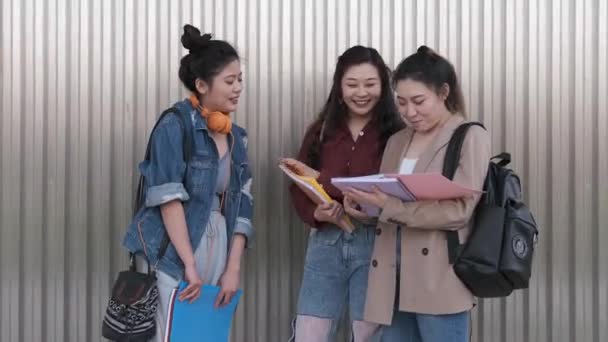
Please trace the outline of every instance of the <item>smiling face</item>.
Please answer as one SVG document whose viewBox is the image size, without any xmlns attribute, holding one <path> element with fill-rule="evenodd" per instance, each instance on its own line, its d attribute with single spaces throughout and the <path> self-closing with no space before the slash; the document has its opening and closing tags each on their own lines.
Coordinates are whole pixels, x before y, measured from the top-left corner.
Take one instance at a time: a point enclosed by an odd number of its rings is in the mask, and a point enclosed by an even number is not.
<svg viewBox="0 0 608 342">
<path fill-rule="evenodd" d="M 369 115 L 380 99 L 382 89 L 380 76 L 376 67 L 369 63 L 362 63 L 364 64 L 355 65 L 347 69 L 341 82 L 342 98 L 348 110 L 350 116 L 364 116 Z"/>
<path fill-rule="evenodd" d="M 211 85 L 198 78 L 196 84 L 197 89 L 201 96 L 201 101 L 209 111 L 219 111 L 225 113 L 230 113 L 236 110 L 242 89 L 242 75 L 240 61 L 234 60 L 225 66 L 213 79 Z"/>
<path fill-rule="evenodd" d="M 398 109 L 403 119 L 413 128 L 419 132 L 426 132 L 430 131 L 446 120 L 452 115 L 446 107 L 445 100 L 449 93 L 449 88 L 446 83 L 438 92 L 421 82 L 410 79 L 406 79 L 397 82 L 395 89 Z"/>
</svg>

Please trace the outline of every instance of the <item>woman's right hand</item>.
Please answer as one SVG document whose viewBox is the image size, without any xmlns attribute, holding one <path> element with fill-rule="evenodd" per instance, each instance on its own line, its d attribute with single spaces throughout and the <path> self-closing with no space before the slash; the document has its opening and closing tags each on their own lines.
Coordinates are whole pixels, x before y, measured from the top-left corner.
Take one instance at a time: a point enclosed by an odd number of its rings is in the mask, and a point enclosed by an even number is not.
<svg viewBox="0 0 608 342">
<path fill-rule="evenodd" d="M 316 179 L 319 177 L 319 172 L 316 170 L 310 167 L 304 163 L 292 158 L 281 158 L 280 163 L 284 165 L 297 175 L 309 177 Z"/>
<path fill-rule="evenodd" d="M 346 215 L 344 215 L 344 210 L 341 204 L 335 201 L 331 201 L 333 202 L 327 203 L 319 204 L 315 210 L 313 214 L 316 221 L 321 222 L 327 222 L 332 223 L 338 226 L 342 229 L 348 232 L 352 232 L 355 228 L 350 221 Z"/>
<path fill-rule="evenodd" d="M 190 304 L 191 303 L 198 299 L 200 296 L 202 284 L 202 280 L 200 278 L 196 269 L 195 264 L 190 265 L 185 267 L 185 272 L 184 276 L 188 286 L 180 293 L 179 298 L 180 301 L 188 300 Z"/>
<path fill-rule="evenodd" d="M 358 203 L 353 200 L 346 194 L 344 197 L 344 208 L 347 214 L 361 222 L 368 223 L 372 222 L 372 218 L 364 212 L 361 209 Z"/>
</svg>

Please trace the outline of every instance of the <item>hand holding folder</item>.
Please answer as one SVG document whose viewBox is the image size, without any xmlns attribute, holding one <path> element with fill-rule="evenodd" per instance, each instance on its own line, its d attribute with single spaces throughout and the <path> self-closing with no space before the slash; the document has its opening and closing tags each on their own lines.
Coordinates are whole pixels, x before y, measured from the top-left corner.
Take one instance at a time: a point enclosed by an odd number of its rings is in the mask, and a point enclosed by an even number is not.
<svg viewBox="0 0 608 342">
<path fill-rule="evenodd" d="M 331 181 L 333 185 L 343 191 L 351 188 L 367 192 L 372 192 L 375 187 L 386 194 L 396 197 L 405 202 L 413 201 L 434 200 L 445 200 L 473 196 L 482 192 L 468 188 L 449 180 L 439 173 L 416 173 L 407 175 L 393 174 L 382 174 L 359 177 L 339 178 L 332 178 Z M 378 216 L 380 208 L 368 206 L 364 206 L 364 211 L 371 216 Z"/>
<path fill-rule="evenodd" d="M 221 289 L 217 286 L 207 285 L 202 286 L 201 295 L 197 300 L 191 303 L 187 301 L 179 301 L 177 298 L 180 292 L 184 290 L 188 283 L 182 281 L 176 289 L 172 292 L 169 305 L 169 309 L 165 331 L 166 336 L 164 341 L 173 342 L 188 342 L 192 341 L 211 342 L 228 342 L 232 321 L 242 292 L 240 289 L 233 297 L 229 304 L 218 308 L 215 307 L 214 303 Z"/>
<path fill-rule="evenodd" d="M 305 164 L 293 159 L 286 158 L 281 160 L 279 167 L 315 204 L 320 205 L 335 202 L 317 181 L 319 173 Z M 351 233 L 355 228 L 347 214 L 340 217 L 340 218 L 337 224 L 343 229 Z"/>
<path fill-rule="evenodd" d="M 283 159 L 279 165 L 279 167 L 285 174 L 291 178 L 300 189 L 316 204 L 330 203 L 332 200 L 331 198 L 317 181 L 318 173 L 304 164 L 292 159 Z M 299 164 L 304 165 L 308 170 L 298 166 Z"/>
</svg>

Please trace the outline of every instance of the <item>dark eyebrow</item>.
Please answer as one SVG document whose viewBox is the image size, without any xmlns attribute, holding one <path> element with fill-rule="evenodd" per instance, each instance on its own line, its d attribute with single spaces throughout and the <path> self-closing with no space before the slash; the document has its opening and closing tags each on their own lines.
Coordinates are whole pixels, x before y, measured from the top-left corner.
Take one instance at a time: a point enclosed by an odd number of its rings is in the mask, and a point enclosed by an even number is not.
<svg viewBox="0 0 608 342">
<path fill-rule="evenodd" d="M 225 79 L 232 77 L 242 77 L 242 73 L 243 74 L 241 71 L 238 75 L 234 74 L 230 74 L 225 77 Z"/>
<path fill-rule="evenodd" d="M 376 77 L 371 77 L 364 80 L 365 81 L 377 81 L 380 79 Z M 346 81 L 357 81 L 360 79 L 349 77 L 351 78 L 347 78 Z"/>
</svg>

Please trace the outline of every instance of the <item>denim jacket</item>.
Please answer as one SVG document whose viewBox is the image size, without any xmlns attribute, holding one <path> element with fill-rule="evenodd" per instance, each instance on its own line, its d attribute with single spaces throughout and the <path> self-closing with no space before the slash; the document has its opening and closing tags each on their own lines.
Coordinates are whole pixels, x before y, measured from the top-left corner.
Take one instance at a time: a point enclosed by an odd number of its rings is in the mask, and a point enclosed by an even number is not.
<svg viewBox="0 0 608 342">
<path fill-rule="evenodd" d="M 123 240 L 123 245 L 131 252 L 137 255 L 146 256 L 151 265 L 157 265 L 157 269 L 177 279 L 182 279 L 184 266 L 174 246 L 170 244 L 161 260 L 158 260 L 160 245 L 167 235 L 160 211 L 160 206 L 174 200 L 182 200 L 190 240 L 193 250 L 197 247 L 205 231 L 210 215 L 218 176 L 219 156 L 214 141 L 208 133 L 206 122 L 187 99 L 174 105 L 181 113 L 188 113 L 193 123 L 185 129 L 192 129 L 193 148 L 190 161 L 183 161 L 183 128 L 179 118 L 173 113 L 166 115 L 158 125 L 151 137 L 151 151 L 150 160 L 139 163 L 139 169 L 145 180 L 145 205 L 135 214 Z M 253 198 L 251 194 L 252 177 L 247 156 L 247 135 L 245 130 L 234 124 L 228 140 L 231 151 L 230 181 L 224 199 L 224 215 L 226 219 L 228 240 L 229 245 L 235 233 L 244 235 L 247 239 L 247 246 L 251 246 L 253 235 L 252 219 L 253 209 Z"/>
</svg>

